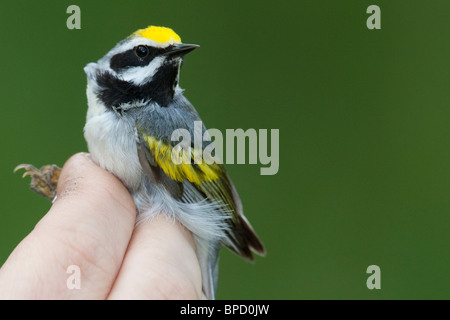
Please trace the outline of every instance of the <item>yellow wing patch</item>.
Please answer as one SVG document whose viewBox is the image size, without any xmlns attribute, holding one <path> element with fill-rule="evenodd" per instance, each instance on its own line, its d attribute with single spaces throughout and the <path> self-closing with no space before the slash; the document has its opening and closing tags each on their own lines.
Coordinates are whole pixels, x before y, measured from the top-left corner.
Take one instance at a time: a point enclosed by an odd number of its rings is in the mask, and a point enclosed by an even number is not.
<svg viewBox="0 0 450 320">
<path fill-rule="evenodd" d="M 186 179 L 191 182 L 198 185 L 206 181 L 213 181 L 219 179 L 223 173 L 222 167 L 217 163 L 209 164 L 198 161 L 201 157 L 200 154 L 200 150 L 194 148 L 190 148 L 190 154 L 183 149 L 173 152 L 173 147 L 169 144 L 164 143 L 151 136 L 143 135 L 144 139 L 148 145 L 151 154 L 154 158 L 157 164 L 171 179 L 182 182 Z M 191 164 L 191 159 L 195 160 L 196 164 Z"/>
<path fill-rule="evenodd" d="M 181 44 L 181 39 L 172 29 L 164 27 L 150 26 L 144 29 L 140 29 L 133 33 L 132 35 L 136 36 L 140 36 L 156 42 L 157 43 L 162 45 L 166 44 L 170 45 L 171 44 Z"/>
</svg>

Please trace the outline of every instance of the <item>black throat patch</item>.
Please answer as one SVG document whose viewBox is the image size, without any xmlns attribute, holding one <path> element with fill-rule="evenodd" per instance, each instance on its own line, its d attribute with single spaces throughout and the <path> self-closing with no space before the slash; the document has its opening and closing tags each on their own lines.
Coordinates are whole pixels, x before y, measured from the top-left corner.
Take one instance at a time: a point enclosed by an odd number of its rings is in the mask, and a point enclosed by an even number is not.
<svg viewBox="0 0 450 320">
<path fill-rule="evenodd" d="M 135 101 L 152 101 L 158 103 L 161 107 L 165 107 L 172 103 L 178 74 L 178 62 L 172 61 L 167 61 L 156 72 L 151 81 L 141 85 L 137 85 L 131 82 L 120 79 L 109 72 L 97 72 L 96 77 L 98 88 L 96 93 L 99 100 L 103 102 L 106 107 L 110 108 L 117 107 L 121 104 L 126 103 L 131 103 Z"/>
</svg>

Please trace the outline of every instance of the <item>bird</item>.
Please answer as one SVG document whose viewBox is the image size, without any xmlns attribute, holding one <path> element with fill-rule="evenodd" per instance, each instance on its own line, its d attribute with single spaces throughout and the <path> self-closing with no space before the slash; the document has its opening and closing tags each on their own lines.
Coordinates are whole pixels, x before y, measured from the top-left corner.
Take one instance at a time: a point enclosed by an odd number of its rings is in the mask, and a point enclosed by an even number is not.
<svg viewBox="0 0 450 320">
<path fill-rule="evenodd" d="M 195 108 L 184 95 L 184 90 L 180 86 L 180 70 L 186 55 L 196 49 L 199 45 L 182 43 L 180 36 L 170 28 L 158 26 L 148 26 L 133 33 L 118 43 L 98 61 L 87 64 L 84 70 L 87 77 L 87 87 L 86 91 L 88 106 L 84 134 L 91 157 L 98 165 L 112 173 L 120 179 L 133 197 L 137 211 L 137 225 L 161 213 L 180 222 L 193 234 L 197 256 L 202 276 L 202 289 L 207 299 L 214 299 L 218 283 L 218 259 L 220 247 L 224 246 L 245 259 L 253 261 L 253 253 L 265 256 L 265 247 L 244 215 L 241 199 L 222 163 L 211 161 L 197 161 L 198 155 L 207 146 L 204 141 L 200 145 L 185 143 L 177 153 L 177 141 L 172 141 L 172 132 L 182 129 L 193 135 L 199 133 L 203 135 L 207 130 Z M 31 165 L 19 165 L 16 169 L 26 169 L 25 175 L 32 176 L 31 189 L 51 199 L 56 196 L 56 185 L 60 170 L 56 165 L 43 166 L 40 170 Z M 183 161 L 174 161 L 174 155 L 178 155 Z"/>
</svg>

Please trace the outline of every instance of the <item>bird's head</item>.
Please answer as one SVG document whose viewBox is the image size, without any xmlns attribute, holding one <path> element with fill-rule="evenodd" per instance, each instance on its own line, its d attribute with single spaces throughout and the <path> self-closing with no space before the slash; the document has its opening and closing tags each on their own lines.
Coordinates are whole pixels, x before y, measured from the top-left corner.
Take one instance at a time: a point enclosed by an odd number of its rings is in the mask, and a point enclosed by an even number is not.
<svg viewBox="0 0 450 320">
<path fill-rule="evenodd" d="M 84 69 L 88 77 L 88 98 L 90 94 L 100 103 L 108 109 L 119 109 L 123 106 L 131 106 L 155 101 L 160 107 L 166 107 L 171 103 L 177 90 L 182 90 L 178 87 L 180 67 L 184 55 L 195 49 L 198 45 L 182 43 L 180 38 L 172 29 L 163 27 L 151 26 L 138 30 L 120 42 L 96 63 L 89 63 Z"/>
</svg>

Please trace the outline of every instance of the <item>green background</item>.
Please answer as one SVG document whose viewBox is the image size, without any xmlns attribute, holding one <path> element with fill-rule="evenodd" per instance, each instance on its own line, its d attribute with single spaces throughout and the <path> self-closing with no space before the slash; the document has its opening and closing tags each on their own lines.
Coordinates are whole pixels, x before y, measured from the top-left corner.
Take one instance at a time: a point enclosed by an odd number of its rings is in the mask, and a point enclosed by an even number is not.
<svg viewBox="0 0 450 320">
<path fill-rule="evenodd" d="M 1 72 L 0 85 L 1 122 L 0 193 L 0 263 L 4 262 L 15 246 L 28 234 L 50 206 L 49 202 L 29 191 L 25 180 L 11 171 L 18 163 L 61 164 L 74 153 L 87 150 L 82 132 L 86 110 L 84 65 L 100 58 L 117 42 L 135 30 L 151 24 L 170 26 L 188 43 L 199 43 L 201 47 L 186 58 L 181 77 L 181 85 L 209 128 L 280 129 L 280 170 L 276 176 L 260 176 L 259 165 L 226 165 L 242 198 L 247 216 L 266 245 L 267 256 L 249 264 L 225 249 L 221 254 L 218 299 L 395 299 L 450 298 L 450 25 L 448 0 L 418 1 L 313 0 L 295 1 L 77 1 L 7 1 L 0 5 Z M 366 9 L 371 3 L 381 6 L 382 30 L 368 30 Z M 81 30 L 68 30 L 66 8 L 73 3 L 81 7 Z M 381 267 L 381 290 L 368 290 L 366 268 L 374 264 Z"/>
</svg>

